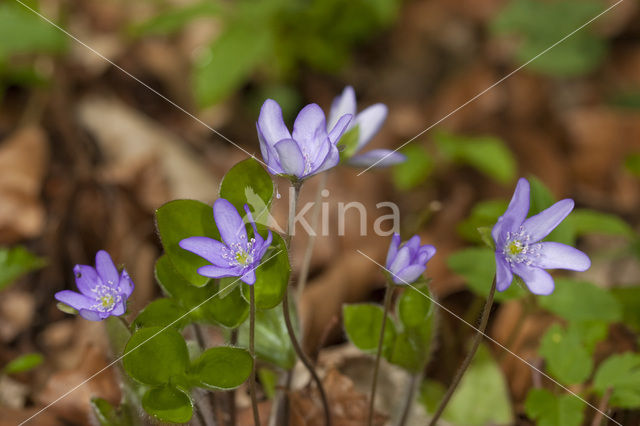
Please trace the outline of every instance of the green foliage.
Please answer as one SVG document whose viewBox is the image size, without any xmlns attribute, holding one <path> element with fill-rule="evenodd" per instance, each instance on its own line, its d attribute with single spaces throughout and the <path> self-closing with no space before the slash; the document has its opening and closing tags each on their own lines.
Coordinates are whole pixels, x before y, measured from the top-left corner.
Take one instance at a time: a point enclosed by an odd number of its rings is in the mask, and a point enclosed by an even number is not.
<svg viewBox="0 0 640 426">
<path fill-rule="evenodd" d="M 178 31 L 194 19 L 210 16 L 216 16 L 222 11 L 220 3 L 206 0 L 204 1 L 179 8 L 170 8 L 155 16 L 148 20 L 132 26 L 129 31 L 131 35 L 137 37 L 149 35 L 169 35 Z"/>
<path fill-rule="evenodd" d="M 612 388 L 613 391 L 609 402 L 611 406 L 623 408 L 635 409 L 640 408 L 640 388 L 638 385 L 640 382 L 640 354 L 628 352 L 622 354 L 614 355 L 605 360 L 598 368 L 594 377 L 593 384 L 593 388 L 602 396 L 608 388 Z"/>
<path fill-rule="evenodd" d="M 276 394 L 276 389 L 278 378 L 278 374 L 271 369 L 267 368 L 259 368 L 257 372 L 258 378 L 260 382 L 262 388 L 264 392 L 268 399 L 273 399 Z"/>
<path fill-rule="evenodd" d="M 635 153 L 633 154 L 629 154 L 625 159 L 624 165 L 627 171 L 631 173 L 636 176 L 640 176 L 640 153 Z"/>
<path fill-rule="evenodd" d="M 453 161 L 476 168 L 479 171 L 500 183 L 507 184 L 513 181 L 516 175 L 516 161 L 511 152 L 503 141 L 494 137 L 472 137 L 456 135 L 440 131 L 435 134 L 434 138 L 440 152 L 451 161 Z"/>
<path fill-rule="evenodd" d="M 534 389 L 529 390 L 525 403 L 525 411 L 528 417 L 536 421 L 537 426 L 578 426 L 583 423 L 584 415 L 584 403 L 574 396 L 569 394 L 559 395 L 555 395 L 545 389 Z"/>
<path fill-rule="evenodd" d="M 6 287 L 20 277 L 31 271 L 41 268 L 46 264 L 45 260 L 34 255 L 22 246 L 16 246 L 11 248 L 0 248 L 0 290 Z"/>
<path fill-rule="evenodd" d="M 253 367 L 253 359 L 247 350 L 241 348 L 231 347 L 215 347 L 206 350 L 193 364 L 191 368 L 191 373 L 195 378 L 200 387 L 216 390 L 226 390 L 235 388 L 239 386 L 248 379 Z"/>
<path fill-rule="evenodd" d="M 555 1 L 511 0 L 492 23 L 492 30 L 499 35 L 516 35 L 520 44 L 515 54 L 517 60 L 522 63 L 526 63 L 543 52 L 546 52 L 526 66 L 531 69 L 542 73 L 560 77 L 581 75 L 590 72 L 601 64 L 607 52 L 608 47 L 603 37 L 593 32 L 591 28 L 582 29 L 556 45 L 561 40 L 596 16 L 604 9 L 603 2 L 596 0 L 561 0 Z M 556 46 L 547 51 L 552 44 Z"/>
<path fill-rule="evenodd" d="M 375 354 L 377 349 L 383 317 L 383 309 L 379 305 L 371 304 L 353 304 L 343 306 L 343 317 L 344 325 L 347 336 L 352 343 L 361 350 L 370 354 Z M 392 350 L 394 341 L 396 334 L 395 325 L 391 318 L 387 317 L 383 342 L 383 356 L 388 357 Z"/>
<path fill-rule="evenodd" d="M 15 374 L 28 371 L 33 369 L 40 365 L 43 361 L 43 356 L 39 353 L 29 353 L 20 356 L 14 359 L 4 366 L 2 370 L 5 374 Z"/>
<path fill-rule="evenodd" d="M 422 146 L 415 144 L 411 144 L 399 151 L 407 157 L 406 161 L 398 164 L 393 167 L 393 182 L 398 189 L 405 190 L 409 190 L 414 188 L 426 181 L 433 171 L 434 167 L 434 161 L 427 151 Z"/>
<path fill-rule="evenodd" d="M 580 339 L 576 334 L 570 333 L 557 324 L 550 327 L 542 338 L 539 350 L 540 355 L 544 357 L 546 361 L 548 370 L 557 380 L 566 385 L 579 384 L 584 382 L 589 376 L 593 368 L 593 363 L 589 351 L 585 348 Z"/>
<path fill-rule="evenodd" d="M 221 198 L 227 199 L 232 204 L 233 204 L 242 216 L 245 214 L 244 207 L 246 203 L 253 210 L 252 215 L 255 222 L 259 224 L 267 225 L 266 220 L 268 217 L 274 190 L 273 182 L 270 176 L 256 159 L 250 158 L 235 164 L 225 175 L 221 183 L 219 194 Z"/>
<path fill-rule="evenodd" d="M 265 309 L 270 309 L 276 306 L 281 302 L 288 285 L 290 272 L 291 272 L 286 244 L 280 235 L 274 232 L 271 246 L 264 256 L 261 264 L 256 269 L 256 282 L 253 284 L 255 292 L 255 300 L 256 308 L 260 310 Z M 242 286 L 242 293 L 245 300 L 249 301 L 249 286 L 243 283 Z"/>
<path fill-rule="evenodd" d="M 146 412 L 159 420 L 164 422 L 185 423 L 189 421 L 193 414 L 193 402 L 188 394 L 178 387 L 171 385 L 158 386 L 147 391 L 142 398 L 142 406 Z"/>
<path fill-rule="evenodd" d="M 469 426 L 498 425 L 508 425 L 513 424 L 514 420 L 508 389 L 502 373 L 486 346 L 481 344 L 471 364 L 454 393 L 442 416 L 444 420 L 452 424 Z M 434 412 L 440 400 L 444 394 L 444 388 L 439 383 L 428 380 L 422 383 L 420 401 L 424 405 L 428 412 Z"/>
<path fill-rule="evenodd" d="M 472 209 L 468 218 L 458 224 L 457 230 L 460 235 L 468 241 L 476 243 L 480 243 L 482 239 L 478 229 L 485 227 L 493 227 L 499 218 L 506 210 L 509 202 L 505 200 L 491 200 L 477 203 Z"/>
<path fill-rule="evenodd" d="M 129 406 L 123 404 L 118 410 L 107 401 L 101 398 L 92 398 L 90 402 L 93 414 L 95 418 L 100 426 L 132 426 L 135 424 Z"/>
<path fill-rule="evenodd" d="M 544 308 L 570 321 L 593 321 L 616 322 L 622 320 L 622 310 L 617 300 L 610 292 L 591 283 L 564 278 L 555 278 L 556 286 L 554 292 L 547 296 L 538 297 L 538 303 Z"/>
<path fill-rule="evenodd" d="M 457 274 L 462 276 L 472 291 L 480 296 L 487 297 L 489 293 L 495 273 L 495 253 L 491 248 L 470 248 L 459 251 L 450 255 L 447 261 L 447 266 Z M 502 301 L 521 298 L 526 294 L 525 290 L 519 284 L 514 277 L 514 280 L 509 288 L 503 292 L 496 292 L 494 297 L 496 301 Z"/>
<path fill-rule="evenodd" d="M 418 374 L 423 370 L 428 360 L 436 330 L 436 315 L 435 310 L 429 297 L 433 297 L 425 283 L 417 283 L 412 287 L 406 287 L 396 303 L 396 321 L 388 316 L 384 337 L 382 355 L 390 362 L 403 368 L 413 374 Z M 384 310 L 380 306 L 372 304 L 354 304 L 343 306 L 343 313 L 345 329 L 350 341 L 361 350 L 367 353 L 376 354 Z"/>
<path fill-rule="evenodd" d="M 104 320 L 105 326 L 112 352 L 117 356 L 123 353 L 127 343 L 131 337 L 131 332 L 129 327 L 127 327 L 121 317 L 111 316 Z"/>
<path fill-rule="evenodd" d="M 189 358 L 186 343 L 178 331 L 172 328 L 151 327 L 140 329 L 134 333 L 126 346 L 123 361 L 124 368 L 128 375 L 143 384 L 154 386 L 159 386 L 169 383 L 185 383 L 186 375 L 189 364 Z"/>
<path fill-rule="evenodd" d="M 166 255 L 170 260 L 177 272 L 181 275 L 191 284 L 200 288 L 209 282 L 209 278 L 197 274 L 197 268 L 210 264 L 206 260 L 195 254 L 183 249 L 178 245 L 181 240 L 194 236 L 204 236 L 220 240 L 219 233 L 213 219 L 213 210 L 211 206 L 195 200 L 174 200 L 163 205 L 156 212 L 156 224 Z"/>
<path fill-rule="evenodd" d="M 340 151 L 341 160 L 345 160 L 351 158 L 356 152 L 358 148 L 359 130 L 359 125 L 356 125 L 343 134 L 338 143 L 338 147 Z"/>
<path fill-rule="evenodd" d="M 281 307 L 277 307 L 272 309 L 259 311 L 256 312 L 255 333 L 255 346 L 256 354 L 259 359 L 286 370 L 291 370 L 294 366 L 297 358 L 290 339 L 284 320 L 283 313 Z M 246 321 L 239 329 L 239 342 L 241 346 L 248 347 L 249 341 L 249 325 Z M 297 326 L 294 306 L 290 303 L 290 314 L 295 327 Z"/>
<path fill-rule="evenodd" d="M 166 298 L 161 298 L 153 301 L 140 312 L 131 325 L 132 331 L 145 327 L 153 327 L 157 326 L 164 327 L 173 327 L 181 331 L 189 322 L 187 312 L 172 299 Z"/>
<path fill-rule="evenodd" d="M 176 271 L 168 257 L 164 255 L 158 259 L 155 269 L 156 277 L 158 282 L 166 294 L 172 298 L 181 307 L 183 312 L 189 312 L 189 320 L 209 324 L 218 325 L 229 328 L 236 328 L 247 318 L 249 306 L 242 296 L 239 285 L 234 286 L 234 288 L 225 292 L 225 287 L 235 282 L 239 284 L 238 278 L 233 278 L 229 284 L 222 280 L 218 281 L 212 280 L 203 287 L 195 287 L 191 285 Z"/>
<path fill-rule="evenodd" d="M 632 286 L 634 287 L 616 288 L 610 290 L 621 306 L 623 313 L 623 322 L 637 331 L 640 331 L 640 286 Z"/>
</svg>

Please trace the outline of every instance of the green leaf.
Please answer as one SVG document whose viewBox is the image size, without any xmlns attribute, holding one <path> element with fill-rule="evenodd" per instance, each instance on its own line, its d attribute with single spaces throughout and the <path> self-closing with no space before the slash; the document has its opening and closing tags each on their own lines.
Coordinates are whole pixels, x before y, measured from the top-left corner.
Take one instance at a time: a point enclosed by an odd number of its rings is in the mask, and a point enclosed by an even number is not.
<svg viewBox="0 0 640 426">
<path fill-rule="evenodd" d="M 276 306 L 281 302 L 288 285 L 290 272 L 289 258 L 285 242 L 279 234 L 273 232 L 273 241 L 270 248 L 265 254 L 260 265 L 256 270 L 256 281 L 253 285 L 255 290 L 255 298 L 256 308 L 260 310 L 270 309 Z M 249 286 L 243 283 L 241 288 L 243 296 L 247 302 L 249 299 Z"/>
<path fill-rule="evenodd" d="M 256 21 L 247 23 L 239 22 L 230 22 L 221 35 L 215 39 L 213 43 L 197 60 L 194 70 L 194 90 L 199 104 L 204 107 L 213 105 L 222 100 L 243 84 L 258 64 L 267 59 L 272 50 L 272 36 L 269 28 Z"/>
<path fill-rule="evenodd" d="M 478 231 L 479 228 L 493 228 L 498 219 L 506 210 L 509 202 L 505 200 L 491 200 L 477 203 L 472 209 L 470 215 L 463 221 L 458 224 L 457 229 L 458 233 L 465 239 L 471 242 L 478 243 L 482 242 L 482 236 Z"/>
<path fill-rule="evenodd" d="M 177 304 L 173 299 L 165 298 L 161 298 L 155 300 L 145 307 L 132 322 L 131 327 L 132 331 L 142 328 L 158 326 L 163 327 L 172 327 L 180 331 L 189 324 L 189 317 L 186 310 Z"/>
<path fill-rule="evenodd" d="M 255 348 L 257 357 L 261 360 L 272 364 L 288 371 L 294 367 L 297 357 L 291 342 L 285 323 L 281 306 L 272 309 L 259 311 L 256 312 L 255 333 Z M 240 328 L 239 331 L 238 340 L 240 345 L 246 348 L 249 346 L 249 325 L 247 320 Z M 290 314 L 293 323 L 294 329 L 297 329 L 296 313 L 293 304 L 290 304 Z"/>
<path fill-rule="evenodd" d="M 248 351 L 242 348 L 232 347 L 215 347 L 207 350 L 193 363 L 190 374 L 200 387 L 217 390 L 224 390 L 236 388 L 246 381 L 249 377 L 253 366 L 253 360 Z"/>
<path fill-rule="evenodd" d="M 209 262 L 197 255 L 179 247 L 179 242 L 186 238 L 196 236 L 204 236 L 220 240 L 220 236 L 214 221 L 212 206 L 193 200 L 175 200 L 165 204 L 156 211 L 156 225 L 166 254 L 177 271 L 181 275 L 192 285 L 201 287 L 209 283 L 209 278 L 202 276 L 197 273 L 198 268 L 209 264 Z"/>
<path fill-rule="evenodd" d="M 502 372 L 485 345 L 481 345 L 478 350 L 469 368 L 461 380 L 443 414 L 443 418 L 449 423 L 468 426 L 501 425 L 509 425 L 514 424 L 514 417 L 511 406 L 508 389 Z M 436 406 L 433 400 L 444 393 L 439 385 L 433 385 L 429 380 L 427 385 L 423 385 L 421 399 L 428 409 Z"/>
<path fill-rule="evenodd" d="M 598 343 L 606 339 L 609 327 L 607 323 L 603 321 L 573 321 L 568 323 L 567 332 L 568 334 L 577 336 L 580 341 L 587 350 L 590 355 L 592 356 Z"/>
<path fill-rule="evenodd" d="M 145 21 L 132 26 L 129 31 L 133 36 L 138 37 L 148 35 L 170 35 L 176 33 L 193 20 L 207 16 L 214 16 L 220 13 L 222 7 L 219 3 L 206 0 L 198 3 L 178 8 L 171 8 Z"/>
<path fill-rule="evenodd" d="M 164 422 L 181 423 L 186 423 L 191 419 L 193 412 L 193 402 L 188 394 L 181 389 L 170 385 L 149 389 L 142 398 L 142 406 L 147 413 L 159 420 Z"/>
<path fill-rule="evenodd" d="M 492 25 L 494 32 L 500 34 L 516 35 L 520 44 L 515 56 L 520 63 L 528 63 L 528 68 L 546 74 L 557 76 L 573 76 L 588 73 L 600 65 L 607 51 L 607 46 L 601 35 L 595 34 L 590 27 L 577 32 L 548 51 L 550 46 L 566 36 L 602 11 L 604 6 L 599 0 L 562 0 L 550 2 L 541 2 L 534 0 L 515 0 L 510 2 L 497 16 Z M 535 61 L 529 62 L 535 57 Z"/>
<path fill-rule="evenodd" d="M 40 365 L 43 361 L 43 356 L 39 353 L 29 353 L 20 356 L 16 358 L 11 361 L 4 367 L 2 371 L 6 374 L 14 374 L 28 371 L 33 369 Z"/>
<path fill-rule="evenodd" d="M 421 146 L 413 144 L 405 147 L 399 151 L 407 157 L 406 161 L 393 166 L 393 181 L 396 187 L 401 190 L 408 190 L 416 187 L 426 181 L 433 171 L 434 167 L 434 161 L 427 151 Z"/>
<path fill-rule="evenodd" d="M 113 354 L 117 357 L 123 354 L 127 343 L 131 337 L 131 332 L 120 317 L 110 316 L 104 321 L 110 346 Z"/>
<path fill-rule="evenodd" d="M 190 318 L 194 321 L 231 328 L 237 328 L 248 316 L 249 306 L 242 296 L 240 287 L 235 288 L 229 292 L 224 291 L 224 280 L 212 280 L 203 287 L 195 287 L 191 285 L 181 276 L 177 272 L 166 255 L 162 255 L 156 263 L 155 270 L 156 278 L 165 293 L 173 298 L 186 311 L 191 311 Z M 238 281 L 238 278 L 233 278 L 233 281 Z M 199 304 L 201 306 L 194 310 Z"/>
<path fill-rule="evenodd" d="M 438 407 L 441 400 L 444 396 L 446 392 L 446 388 L 440 383 L 436 381 L 428 379 L 425 379 L 421 385 L 420 390 L 419 401 L 424 407 L 428 413 L 435 413 Z"/>
<path fill-rule="evenodd" d="M 337 145 L 340 152 L 341 161 L 347 160 L 355 154 L 358 149 L 359 129 L 359 125 L 356 125 L 350 129 L 343 134 L 339 141 Z"/>
<path fill-rule="evenodd" d="M 17 246 L 10 248 L 4 248 L 0 249 L 0 290 L 6 287 L 20 277 L 29 272 L 41 268 L 46 264 L 45 260 L 34 255 L 21 246 Z"/>
<path fill-rule="evenodd" d="M 101 398 L 91 398 L 90 402 L 93 413 L 100 426 L 130 426 L 133 424 L 130 418 L 128 418 L 123 415 L 107 401 Z"/>
<path fill-rule="evenodd" d="M 441 131 L 435 135 L 435 139 L 438 149 L 447 157 L 453 161 L 473 167 L 498 182 L 503 184 L 507 184 L 513 181 L 516 176 L 516 161 L 511 152 L 503 141 L 494 137 L 472 137 L 455 135 Z"/>
<path fill-rule="evenodd" d="M 557 395 L 552 394 L 549 390 L 540 388 L 538 389 L 534 388 L 529 391 L 525 403 L 525 411 L 528 417 L 536 421 L 537 426 L 579 426 L 583 423 L 584 417 L 584 403 L 574 396 L 569 394 Z"/>
<path fill-rule="evenodd" d="M 602 396 L 608 388 L 612 388 L 613 391 L 609 402 L 611 406 L 623 408 L 634 409 L 640 408 L 640 354 L 628 352 L 623 354 L 613 355 L 608 358 L 599 366 L 594 377 L 593 384 L 594 389 Z"/>
<path fill-rule="evenodd" d="M 448 267 L 457 274 L 465 278 L 468 285 L 473 292 L 484 297 L 488 296 L 495 273 L 495 256 L 494 251 L 489 248 L 467 248 L 452 254 L 447 260 Z M 495 301 L 502 301 L 521 298 L 526 294 L 526 290 L 518 285 L 515 278 L 509 288 L 503 292 L 495 292 Z"/>
<path fill-rule="evenodd" d="M 610 291 L 618 301 L 623 311 L 623 320 L 625 324 L 637 331 L 640 331 L 640 286 L 632 286 L 634 287 L 616 288 L 611 289 Z"/>
<path fill-rule="evenodd" d="M 544 357 L 546 361 L 548 370 L 554 377 L 565 385 L 580 384 L 584 382 L 589 376 L 593 368 L 593 361 L 588 351 L 582 344 L 578 336 L 569 333 L 557 324 L 555 324 L 550 327 L 542 338 L 539 350 L 540 355 Z"/>
<path fill-rule="evenodd" d="M 432 298 L 434 297 L 429 290 L 428 286 L 424 284 L 414 284 L 415 289 L 411 287 L 407 286 L 399 297 L 396 308 L 398 318 L 404 328 L 419 328 L 424 327 L 434 318 L 435 314 L 434 306 L 431 300 L 421 293 L 423 293 Z"/>
<path fill-rule="evenodd" d="M 343 317 L 345 329 L 347 336 L 352 343 L 361 350 L 366 353 L 375 354 L 377 350 L 383 317 L 383 307 L 373 304 L 351 304 L 343 306 Z M 387 317 L 383 343 L 383 355 L 388 358 L 393 348 L 393 344 L 396 334 L 396 327 L 391 319 Z"/>
<path fill-rule="evenodd" d="M 189 357 L 187 347 L 184 339 L 177 330 L 170 328 L 164 330 L 160 327 L 141 328 L 134 333 L 126 346 L 123 361 L 124 368 L 129 376 L 144 384 L 155 386 L 179 382 L 183 379 L 189 365 Z"/>
<path fill-rule="evenodd" d="M 624 165 L 626 170 L 636 176 L 640 176 L 640 153 L 634 153 L 628 155 L 625 159 Z M 640 96 L 636 92 L 635 97 L 635 102 L 640 106 Z M 635 107 L 638 108 L 638 106 Z"/>
<path fill-rule="evenodd" d="M 250 158 L 238 163 L 229 170 L 225 175 L 221 183 L 220 190 L 220 197 L 226 199 L 235 206 L 242 218 L 245 216 L 244 205 L 248 204 L 252 212 L 253 219 L 257 224 L 268 225 L 269 212 L 274 192 L 274 185 L 270 176 L 256 159 Z"/>
<path fill-rule="evenodd" d="M 616 322 L 622 320 L 622 310 L 617 300 L 610 292 L 591 283 L 564 278 L 555 278 L 556 287 L 553 293 L 547 296 L 541 296 L 537 297 L 540 306 L 570 321 L 595 321 Z"/>
<path fill-rule="evenodd" d="M 267 368 L 259 368 L 257 372 L 258 377 L 262 388 L 264 392 L 268 399 L 273 399 L 276 394 L 276 390 L 278 379 L 278 374 L 271 369 Z"/>
<path fill-rule="evenodd" d="M 629 238 L 635 234 L 634 230 L 624 221 L 615 215 L 595 211 L 587 209 L 576 209 L 566 219 L 572 226 L 576 236 L 580 236 L 588 234 L 600 234 L 622 236 Z"/>
<path fill-rule="evenodd" d="M 0 46 L 0 61 L 12 55 L 17 54 L 42 53 L 59 53 L 65 50 L 67 43 L 66 36 L 49 23 L 44 21 L 31 11 L 16 3 L 5 3 L 0 5 L 0 40 L 4 40 Z M 36 10 L 38 8 L 33 5 Z"/>
</svg>

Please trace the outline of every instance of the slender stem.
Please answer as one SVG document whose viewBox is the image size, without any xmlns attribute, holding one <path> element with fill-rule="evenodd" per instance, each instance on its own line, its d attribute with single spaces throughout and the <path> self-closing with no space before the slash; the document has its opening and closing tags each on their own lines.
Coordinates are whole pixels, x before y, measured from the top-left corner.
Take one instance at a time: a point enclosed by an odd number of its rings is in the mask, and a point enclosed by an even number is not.
<svg viewBox="0 0 640 426">
<path fill-rule="evenodd" d="M 417 374 L 413 374 L 410 379 L 408 385 L 405 403 L 402 414 L 398 426 L 404 426 L 409 417 L 411 407 L 413 406 L 414 395 L 419 382 L 423 374 L 419 373 Z"/>
<path fill-rule="evenodd" d="M 255 291 L 253 285 L 249 286 L 250 292 L 250 316 L 249 339 L 249 349 L 253 362 L 250 380 L 250 393 L 252 405 L 254 421 L 255 426 L 261 426 L 259 415 L 256 391 L 256 360 L 254 343 L 255 325 Z"/>
<path fill-rule="evenodd" d="M 373 421 L 375 397 L 376 392 L 379 367 L 382 351 L 387 318 L 390 307 L 393 290 L 393 285 L 389 282 L 386 288 L 384 300 L 384 312 L 380 332 L 377 351 L 375 360 L 371 390 L 369 403 L 368 416 L 368 425 L 371 426 Z"/>
<path fill-rule="evenodd" d="M 296 336 L 291 320 L 289 309 L 289 305 L 288 288 L 284 293 L 282 304 L 285 323 L 293 347 L 297 355 L 311 375 L 314 382 L 315 382 L 321 397 L 325 419 L 325 425 L 331 426 L 331 416 L 327 397 L 321 381 L 315 370 L 311 361 L 304 352 Z M 297 201 L 299 195 L 302 182 L 298 181 L 293 183 L 294 193 L 290 199 L 289 208 L 289 213 L 288 230 L 286 240 L 287 246 L 290 250 L 292 237 L 294 232 L 294 223 Z"/>
<path fill-rule="evenodd" d="M 591 426 L 600 426 L 604 415 L 603 415 L 607 408 L 613 389 L 614 388 L 610 387 L 606 389 L 606 390 L 598 406 L 598 410 L 595 415 L 591 424 Z"/>
<path fill-rule="evenodd" d="M 208 399 L 208 403 L 210 407 L 212 418 L 217 420 L 213 420 L 213 424 L 222 424 L 221 420 L 218 416 L 218 410 L 216 410 L 216 403 L 214 393 L 211 391 L 206 390 L 204 391 L 207 395 Z M 192 325 L 196 339 L 201 350 L 205 350 L 207 346 L 203 331 L 200 325 L 194 322 Z M 208 421 L 204 423 L 207 425 L 211 423 Z"/>
<path fill-rule="evenodd" d="M 308 278 L 313 251 L 318 232 L 317 227 L 321 209 L 321 195 L 326 186 L 328 173 L 322 173 L 319 181 L 314 205 L 312 213 L 311 224 L 311 228 L 315 231 L 308 238 L 303 260 L 299 275 L 296 292 L 296 300 L 299 302 L 305 289 Z"/>
<path fill-rule="evenodd" d="M 236 426 L 236 412 L 235 397 L 236 391 L 234 389 L 226 392 L 227 398 L 227 403 L 228 407 L 227 407 L 229 418 L 229 424 L 232 426 Z M 236 346 L 238 341 L 238 329 L 236 328 L 231 330 L 230 341 L 230 346 Z"/>
<path fill-rule="evenodd" d="M 208 426 L 209 424 L 206 420 L 200 408 L 200 405 L 197 405 L 195 411 L 198 418 L 202 426 Z"/>
<path fill-rule="evenodd" d="M 469 366 L 481 342 L 485 332 L 494 297 L 496 286 L 496 280 L 494 276 L 490 292 L 488 296 L 483 310 L 479 327 L 472 343 L 472 347 L 457 372 L 444 397 L 429 424 L 429 426 L 435 426 L 437 421 L 442 414 L 464 374 Z"/>
</svg>

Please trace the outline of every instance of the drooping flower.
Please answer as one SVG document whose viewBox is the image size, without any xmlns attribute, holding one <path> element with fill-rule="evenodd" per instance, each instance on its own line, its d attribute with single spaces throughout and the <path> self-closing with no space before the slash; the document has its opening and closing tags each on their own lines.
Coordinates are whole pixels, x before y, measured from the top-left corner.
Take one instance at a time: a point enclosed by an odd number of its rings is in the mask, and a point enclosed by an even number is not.
<svg viewBox="0 0 640 426">
<path fill-rule="evenodd" d="M 180 247 L 202 257 L 212 264 L 198 268 L 198 274 L 211 278 L 238 277 L 247 284 L 251 285 L 255 283 L 256 279 L 255 271 L 272 241 L 272 234 L 269 230 L 266 240 L 259 234 L 247 204 L 244 206 L 247 216 L 253 227 L 254 236 L 249 239 L 246 231 L 245 224 L 234 206 L 225 199 L 217 199 L 213 206 L 214 219 L 223 242 L 203 236 L 195 236 L 184 239 L 179 243 Z"/>
<path fill-rule="evenodd" d="M 351 165 L 361 167 L 369 167 L 375 164 L 375 167 L 384 167 L 400 163 L 406 161 L 406 156 L 397 152 L 385 149 L 375 149 L 363 154 L 356 154 L 362 150 L 379 131 L 386 118 L 388 111 L 387 106 L 381 103 L 377 103 L 366 108 L 356 115 L 357 111 L 356 99 L 354 89 L 350 86 L 346 86 L 341 95 L 335 98 L 332 104 L 329 116 L 329 127 L 334 126 L 343 115 L 350 114 L 355 118 L 348 124 L 347 132 L 357 127 L 358 135 L 356 146 L 348 149 L 351 151 L 347 162 Z"/>
<path fill-rule="evenodd" d="M 85 265 L 75 265 L 74 270 L 76 285 L 79 292 L 68 290 L 59 291 L 55 295 L 55 299 L 77 310 L 82 317 L 91 321 L 99 321 L 111 316 L 119 316 L 125 313 L 127 300 L 133 291 L 134 285 L 129 275 L 124 269 L 119 273 L 110 256 L 106 251 L 102 250 L 96 253 L 95 268 Z"/>
<path fill-rule="evenodd" d="M 492 230 L 492 236 L 495 244 L 496 274 L 496 287 L 498 291 L 505 291 L 510 285 L 514 274 L 520 276 L 533 294 L 548 295 L 554 291 L 554 280 L 545 269 L 564 269 L 578 271 L 586 271 L 591 263 L 588 256 L 576 248 L 556 242 L 539 242 L 555 229 L 574 208 L 574 201 L 570 199 L 561 200 L 545 210 L 527 219 L 530 203 L 530 185 L 526 179 L 520 178 L 512 199 L 506 211 L 498 220 Z"/>
<path fill-rule="evenodd" d="M 336 145 L 352 118 L 348 113 L 337 118 L 335 125 L 327 132 L 326 120 L 323 110 L 316 104 L 309 104 L 302 109 L 295 120 L 292 134 L 283 121 L 281 109 L 277 102 L 271 99 L 267 99 L 262 106 L 257 125 L 257 130 L 262 155 L 270 173 L 292 176 L 298 179 L 303 179 L 336 166 L 339 162 L 339 152 Z"/>
<path fill-rule="evenodd" d="M 393 234 L 386 261 L 386 269 L 390 271 L 392 279 L 395 284 L 410 284 L 416 281 L 425 271 L 427 262 L 433 257 L 436 252 L 436 248 L 431 245 L 420 245 L 420 237 L 415 235 L 401 246 L 401 239 L 398 233 Z"/>
</svg>

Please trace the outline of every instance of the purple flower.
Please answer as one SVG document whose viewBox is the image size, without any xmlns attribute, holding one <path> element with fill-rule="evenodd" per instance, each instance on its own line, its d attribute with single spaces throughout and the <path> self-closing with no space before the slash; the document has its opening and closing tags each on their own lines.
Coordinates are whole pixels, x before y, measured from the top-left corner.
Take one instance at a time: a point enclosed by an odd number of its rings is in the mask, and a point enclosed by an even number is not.
<svg viewBox="0 0 640 426">
<path fill-rule="evenodd" d="M 257 125 L 257 131 L 259 139 L 261 152 L 269 170 L 273 174 L 280 174 L 302 179 L 329 169 L 339 164 L 339 152 L 336 145 L 351 120 L 351 115 L 343 115 L 337 119 L 335 124 L 327 134 L 325 114 L 317 104 L 309 104 L 302 109 L 295 120 L 292 135 L 284 123 L 280 106 L 273 100 L 267 99 L 262 106 Z"/>
<path fill-rule="evenodd" d="M 184 249 L 190 251 L 202 257 L 212 263 L 198 269 L 199 274 L 211 278 L 234 277 L 240 277 L 242 281 L 250 285 L 254 284 L 256 280 L 255 271 L 272 241 L 272 234 L 269 230 L 266 241 L 262 238 L 257 229 L 247 205 L 244 207 L 248 219 L 253 226 L 254 236 L 249 239 L 246 231 L 245 224 L 234 206 L 225 199 L 217 199 L 213 206 L 214 219 L 221 236 L 222 242 L 206 237 L 195 236 L 184 239 L 178 244 Z"/>
<path fill-rule="evenodd" d="M 492 236 L 495 243 L 496 273 L 496 287 L 498 291 L 505 291 L 510 285 L 514 274 L 520 276 L 533 294 L 548 295 L 554 291 L 554 282 L 550 274 L 544 269 L 565 269 L 579 271 L 587 270 L 591 263 L 587 255 L 573 247 L 554 242 L 539 242 L 551 232 L 573 210 L 574 202 L 570 199 L 561 200 L 545 210 L 527 219 L 530 202 L 530 184 L 525 178 L 519 180 L 512 199 L 506 211 L 498 220 L 492 230 Z"/>
<path fill-rule="evenodd" d="M 126 302 L 133 290 L 134 284 L 125 269 L 120 275 L 109 254 L 105 250 L 97 251 L 95 262 L 96 268 L 85 265 L 75 265 L 74 270 L 76 283 L 79 293 L 69 290 L 60 291 L 55 294 L 55 299 L 77 310 L 82 317 L 91 321 L 99 321 L 111 316 L 119 316 L 124 314 L 126 310 Z"/>
<path fill-rule="evenodd" d="M 329 116 L 329 127 L 334 126 L 343 115 L 348 114 L 356 118 L 349 123 L 347 131 L 352 129 L 358 126 L 358 137 L 357 144 L 353 153 L 355 154 L 363 148 L 378 132 L 385 120 L 388 112 L 386 105 L 379 103 L 370 106 L 365 109 L 356 115 L 356 99 L 354 90 L 351 86 L 347 86 L 341 95 L 336 97 L 332 104 Z M 383 149 L 375 149 L 363 154 L 354 155 L 348 159 L 348 164 L 361 167 L 368 167 L 374 164 L 377 167 L 384 167 L 400 163 L 406 161 L 406 157 L 402 154 L 389 150 Z"/>
<path fill-rule="evenodd" d="M 420 245 L 420 237 L 416 234 L 409 240 L 404 245 L 400 246 L 401 240 L 399 233 L 394 233 L 388 252 L 386 262 L 386 269 L 391 272 L 393 282 L 396 284 L 409 284 L 415 282 L 423 273 L 426 269 L 426 263 L 433 257 L 436 252 L 436 248 L 431 245 Z"/>
</svg>

